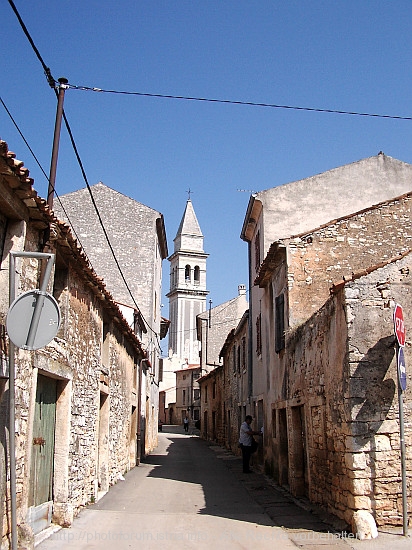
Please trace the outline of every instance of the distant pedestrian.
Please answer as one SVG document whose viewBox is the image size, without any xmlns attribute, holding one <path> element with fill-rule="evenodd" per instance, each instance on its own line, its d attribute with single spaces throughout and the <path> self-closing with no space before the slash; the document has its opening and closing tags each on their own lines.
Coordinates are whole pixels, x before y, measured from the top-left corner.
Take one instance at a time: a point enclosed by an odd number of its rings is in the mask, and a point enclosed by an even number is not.
<svg viewBox="0 0 412 550">
<path fill-rule="evenodd" d="M 251 415 L 247 415 L 244 422 L 242 423 L 240 428 L 239 443 L 242 453 L 243 469 L 243 473 L 251 473 L 249 464 L 251 455 L 256 449 L 253 449 L 256 442 L 253 437 L 255 435 L 262 435 L 261 432 L 254 431 L 250 428 L 253 419 Z"/>
<path fill-rule="evenodd" d="M 184 420 L 184 430 L 187 434 L 188 433 L 189 425 L 189 421 L 188 417 L 185 417 Z"/>
</svg>

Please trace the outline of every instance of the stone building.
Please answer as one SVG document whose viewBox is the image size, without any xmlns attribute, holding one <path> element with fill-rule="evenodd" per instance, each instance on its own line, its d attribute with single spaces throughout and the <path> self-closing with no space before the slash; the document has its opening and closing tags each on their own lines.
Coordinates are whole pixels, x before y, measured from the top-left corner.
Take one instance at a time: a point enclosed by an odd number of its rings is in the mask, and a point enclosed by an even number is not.
<svg viewBox="0 0 412 550">
<path fill-rule="evenodd" d="M 199 383 L 201 394 L 201 416 L 202 420 L 201 433 L 203 438 L 213 440 L 229 449 L 236 454 L 241 454 L 238 445 L 240 425 L 244 420 L 246 415 L 250 413 L 249 400 L 249 387 L 250 383 L 248 365 L 248 310 L 245 310 L 238 324 L 229 332 L 219 353 L 221 364 L 199 379 Z"/>
<path fill-rule="evenodd" d="M 252 415 L 258 418 L 263 410 L 264 432 L 264 454 L 262 458 L 266 471 L 295 495 L 305 495 L 343 520 L 357 532 L 360 516 L 367 517 L 371 526 L 399 523 L 401 519 L 399 507 L 400 473 L 395 457 L 399 455 L 396 379 L 392 317 L 393 303 L 402 299 L 409 310 L 408 281 L 411 244 L 411 212 L 412 166 L 381 154 L 298 182 L 263 191 L 251 197 L 242 230 L 242 238 L 250 244 L 250 353 L 251 385 L 249 399 Z M 376 472 L 384 473 L 385 482 L 378 482 Z M 390 466 L 385 469 L 385 458 L 390 458 Z M 383 483 L 390 497 L 385 500 Z M 409 356 L 409 342 L 404 353 Z"/>
<path fill-rule="evenodd" d="M 224 417 L 224 426 L 225 430 L 224 441 L 224 445 L 229 449 L 236 454 L 241 454 L 238 445 L 240 425 L 244 420 L 247 414 L 251 413 L 249 398 L 250 393 L 249 388 L 251 383 L 250 376 L 250 372 L 248 368 L 248 341 L 249 327 L 248 323 L 249 313 L 247 309 L 236 328 L 229 333 L 221 350 L 220 355 L 223 362 L 223 389 L 222 394 Z M 202 388 L 202 380 L 200 384 Z"/>
<path fill-rule="evenodd" d="M 174 404 L 175 417 L 178 424 L 183 424 L 184 418 L 188 417 L 191 426 L 200 419 L 200 391 L 198 382 L 200 375 L 200 369 L 199 365 L 188 365 L 187 363 L 186 367 L 180 369 L 175 372 L 176 380 L 176 403 Z"/>
<path fill-rule="evenodd" d="M 141 344 L 102 281 L 96 274 L 67 225 L 55 218 L 44 200 L 37 197 L 27 170 L 9 149 L 5 141 L 0 141 L 0 240 L 1 244 L 0 297 L 0 346 L 2 370 L 0 381 L 0 424 L 1 432 L 0 507 L 2 547 L 7 547 L 11 529 L 8 427 L 9 407 L 9 342 L 5 327 L 8 309 L 10 252 L 47 252 L 53 254 L 56 259 L 48 289 L 60 306 L 61 323 L 56 336 L 48 345 L 35 351 L 16 347 L 15 366 L 16 517 L 18 532 L 13 534 L 14 541 L 19 536 L 18 546 L 29 547 L 33 544 L 33 537 L 53 522 L 67 527 L 82 507 L 96 500 L 128 470 L 138 463 L 138 441 L 140 434 L 138 419 L 139 401 L 139 374 L 147 356 Z M 30 257 L 17 258 L 15 275 L 17 294 L 38 288 L 44 266 L 37 260 Z"/>
<path fill-rule="evenodd" d="M 206 298 L 209 292 L 206 285 L 206 263 L 208 254 L 204 252 L 203 245 L 204 238 L 191 201 L 189 197 L 174 241 L 174 250 L 168 259 L 170 263 L 170 288 L 167 296 L 169 300 L 169 314 L 170 320 L 168 357 L 163 358 L 163 378 L 159 388 L 165 405 L 162 415 L 168 423 L 177 422 L 182 422 L 182 404 L 178 397 L 186 388 L 180 388 L 178 383 L 183 382 L 183 377 L 177 377 L 176 371 L 187 368 L 187 364 L 193 367 L 199 364 L 199 344 L 196 333 L 196 316 L 206 310 Z M 189 412 L 200 412 L 197 405 L 190 408 Z"/>
<path fill-rule="evenodd" d="M 201 437 L 204 439 L 214 441 L 221 445 L 225 445 L 225 422 L 223 394 L 224 389 L 223 366 L 220 365 L 198 380 L 201 390 Z"/>
<path fill-rule="evenodd" d="M 205 374 L 221 364 L 220 352 L 228 333 L 237 326 L 247 308 L 246 289 L 245 285 L 238 285 L 238 295 L 234 298 L 199 314 L 196 319 L 197 334 L 197 338 L 199 342 L 199 357 L 202 374 Z"/>
<path fill-rule="evenodd" d="M 148 360 L 142 374 L 141 418 L 142 422 L 142 456 L 157 446 L 157 439 L 159 397 L 158 392 L 160 373 L 160 340 L 167 335 L 167 325 L 161 314 L 162 278 L 162 260 L 166 258 L 168 253 L 164 222 L 162 214 L 99 182 L 89 189 L 83 189 L 61 196 L 60 203 L 55 200 L 54 209 L 57 215 L 71 225 L 96 272 L 103 277 L 104 281 L 130 325 L 136 328 L 138 336 L 147 352 Z M 106 233 L 110 241 L 110 248 L 93 203 L 96 204 Z"/>
</svg>

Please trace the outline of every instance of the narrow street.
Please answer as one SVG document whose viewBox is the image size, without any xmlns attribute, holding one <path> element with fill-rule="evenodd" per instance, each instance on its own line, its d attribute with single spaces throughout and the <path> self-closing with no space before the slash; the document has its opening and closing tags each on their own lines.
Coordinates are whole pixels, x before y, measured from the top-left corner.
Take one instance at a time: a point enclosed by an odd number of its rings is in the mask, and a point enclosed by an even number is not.
<svg viewBox="0 0 412 550">
<path fill-rule="evenodd" d="M 242 475 L 240 459 L 220 447 L 211 445 L 192 434 L 185 435 L 181 426 L 164 426 L 164 431 L 159 434 L 159 447 L 140 466 L 127 473 L 99 502 L 84 509 L 69 529 L 60 529 L 36 546 L 39 550 L 81 549 L 130 549 L 144 547 L 148 549 L 182 549 L 202 548 L 247 549 L 252 548 L 286 550 L 299 548 L 318 549 L 357 549 L 410 548 L 410 540 L 395 535 L 381 536 L 372 541 L 356 541 L 340 534 L 316 515 L 293 502 L 288 496 L 272 486 L 262 474 Z"/>
</svg>

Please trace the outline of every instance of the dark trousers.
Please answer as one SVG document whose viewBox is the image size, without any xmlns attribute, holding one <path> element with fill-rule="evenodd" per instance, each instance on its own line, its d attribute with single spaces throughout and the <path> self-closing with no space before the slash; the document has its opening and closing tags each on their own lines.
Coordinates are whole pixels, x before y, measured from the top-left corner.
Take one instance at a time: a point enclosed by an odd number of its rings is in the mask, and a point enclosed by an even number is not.
<svg viewBox="0 0 412 550">
<path fill-rule="evenodd" d="M 242 455 L 243 467 L 243 471 L 244 473 L 249 471 L 249 463 L 252 452 L 251 451 L 251 446 L 246 446 L 242 444 L 239 446 L 241 447 Z"/>
</svg>

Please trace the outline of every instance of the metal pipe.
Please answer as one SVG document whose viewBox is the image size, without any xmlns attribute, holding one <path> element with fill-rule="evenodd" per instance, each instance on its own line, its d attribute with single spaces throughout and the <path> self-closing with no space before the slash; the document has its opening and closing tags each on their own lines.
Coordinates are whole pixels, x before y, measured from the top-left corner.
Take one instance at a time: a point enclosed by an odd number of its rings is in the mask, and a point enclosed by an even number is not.
<svg viewBox="0 0 412 550">
<path fill-rule="evenodd" d="M 399 379 L 398 381 L 398 391 L 399 413 L 400 437 L 401 463 L 402 491 L 403 520 L 403 535 L 406 536 L 408 535 L 408 514 L 407 491 L 406 463 L 406 452 L 404 432 L 404 425 L 403 402 L 403 392 L 400 386 Z"/>
<path fill-rule="evenodd" d="M 58 101 L 56 115 L 54 135 L 51 164 L 50 169 L 48 192 L 47 199 L 47 204 L 51 210 L 53 207 L 53 203 L 57 165 L 62 118 L 63 112 L 64 94 L 67 87 L 68 81 L 65 77 L 58 78 L 59 84 Z"/>
<path fill-rule="evenodd" d="M 9 451 L 10 473 L 10 487 L 11 509 L 11 550 L 17 550 L 17 530 L 16 497 L 16 483 L 15 428 L 15 347 L 9 338 Z M 15 261 L 13 253 L 10 253 L 9 276 L 9 305 L 11 305 L 15 297 Z"/>
<path fill-rule="evenodd" d="M 46 291 L 47 287 L 50 277 L 52 268 L 54 264 L 54 255 L 52 254 L 43 253 L 43 257 L 48 260 L 41 285 L 40 289 L 37 293 L 38 296 L 36 302 L 25 346 L 24 345 L 24 349 L 33 349 L 33 345 L 36 335 L 44 302 L 47 293 Z"/>
</svg>

